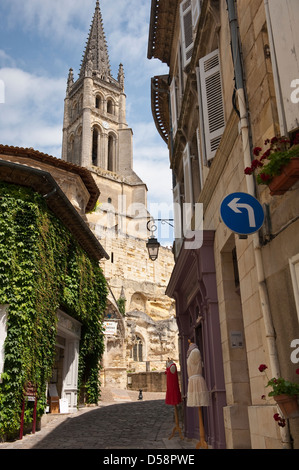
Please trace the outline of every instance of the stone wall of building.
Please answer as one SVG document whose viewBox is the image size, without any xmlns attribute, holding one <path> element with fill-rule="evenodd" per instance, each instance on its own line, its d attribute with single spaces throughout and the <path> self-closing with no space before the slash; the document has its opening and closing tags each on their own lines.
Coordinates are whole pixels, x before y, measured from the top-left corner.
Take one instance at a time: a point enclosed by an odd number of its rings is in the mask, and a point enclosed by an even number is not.
<svg viewBox="0 0 299 470">
<path fill-rule="evenodd" d="M 124 216 L 120 217 L 120 206 L 114 207 L 114 201 L 117 205 L 118 197 L 122 195 L 123 182 L 120 176 L 116 175 L 103 176 L 102 170 L 96 169 L 93 173 L 96 182 L 103 191 L 100 196 L 98 208 L 87 216 L 90 226 L 111 258 L 100 263 L 111 290 L 110 297 L 111 302 L 107 311 L 105 320 L 117 321 L 117 331 L 115 335 L 106 335 L 106 346 L 103 360 L 102 383 L 108 386 L 127 387 L 127 371 L 142 372 L 149 370 L 165 371 L 166 361 L 170 358 L 178 362 L 179 358 L 178 345 L 178 330 L 175 315 L 175 301 L 166 296 L 165 292 L 174 264 L 172 248 L 161 246 L 157 261 L 150 261 L 146 245 L 149 234 L 146 227 L 148 216 L 143 205 L 147 218 L 142 219 L 129 217 L 127 211 L 123 212 Z M 128 196 L 124 203 L 132 203 L 136 187 L 127 186 Z M 125 299 L 125 315 L 121 315 L 118 309 L 117 302 L 121 297 Z M 110 196 L 112 213 L 109 214 L 109 206 L 102 204 Z"/>
</svg>

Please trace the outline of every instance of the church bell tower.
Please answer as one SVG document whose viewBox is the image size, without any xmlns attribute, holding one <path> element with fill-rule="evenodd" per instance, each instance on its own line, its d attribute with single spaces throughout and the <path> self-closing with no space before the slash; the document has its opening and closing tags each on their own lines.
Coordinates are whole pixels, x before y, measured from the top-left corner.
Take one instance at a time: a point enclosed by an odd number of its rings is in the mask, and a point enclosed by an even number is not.
<svg viewBox="0 0 299 470">
<path fill-rule="evenodd" d="M 99 2 L 97 1 L 93 18 L 80 69 L 79 77 L 75 82 L 72 68 L 69 71 L 65 101 L 63 131 L 62 159 L 75 164 L 91 169 L 96 167 L 109 172 L 124 176 L 131 176 L 133 172 L 132 130 L 128 126 L 126 119 L 126 97 L 124 91 L 124 75 L 123 64 L 119 65 L 117 80 L 112 77 L 107 46 Z"/>
</svg>

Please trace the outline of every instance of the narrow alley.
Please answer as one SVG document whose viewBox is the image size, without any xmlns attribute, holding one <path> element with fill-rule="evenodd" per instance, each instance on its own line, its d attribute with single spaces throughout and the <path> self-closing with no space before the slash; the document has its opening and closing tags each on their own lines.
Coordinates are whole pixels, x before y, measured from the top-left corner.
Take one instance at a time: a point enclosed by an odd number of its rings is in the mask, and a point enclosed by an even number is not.
<svg viewBox="0 0 299 470">
<path fill-rule="evenodd" d="M 0 450 L 5 449 L 176 449 L 180 450 L 187 449 L 194 451 L 196 446 L 196 440 L 181 439 L 177 431 L 171 440 L 170 438 L 174 425 L 174 407 L 165 404 L 165 393 L 157 393 L 143 392 L 141 401 L 139 398 L 139 392 L 114 389 L 103 391 L 99 407 L 80 408 L 78 412 L 73 414 L 66 414 L 48 415 L 50 419 L 41 429 L 34 434 L 27 434 L 19 441 L 0 443 Z"/>
</svg>

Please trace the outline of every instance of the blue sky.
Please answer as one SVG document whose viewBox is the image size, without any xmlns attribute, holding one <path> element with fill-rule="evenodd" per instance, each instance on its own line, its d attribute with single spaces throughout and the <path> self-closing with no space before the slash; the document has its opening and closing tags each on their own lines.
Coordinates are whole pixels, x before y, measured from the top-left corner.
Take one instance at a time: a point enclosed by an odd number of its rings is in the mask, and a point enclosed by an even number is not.
<svg viewBox="0 0 299 470">
<path fill-rule="evenodd" d="M 61 154 L 63 111 L 67 77 L 69 68 L 73 68 L 75 79 L 77 78 L 84 49 L 95 8 L 96 0 L 0 0 L 0 79 L 5 85 L 5 102 L 0 104 L 0 143 L 17 146 L 30 147 L 60 158 Z M 150 209 L 157 204 L 164 204 L 167 209 L 172 203 L 171 176 L 167 147 L 156 130 L 151 113 L 150 96 L 150 80 L 152 76 L 167 73 L 167 67 L 158 60 L 147 60 L 147 51 L 151 0 L 100 0 L 100 4 L 113 77 L 117 78 L 119 64 L 123 63 L 125 74 L 125 89 L 127 97 L 127 122 L 133 130 L 134 156 L 134 169 L 148 186 L 148 201 Z M 161 217 L 171 217 L 166 208 Z"/>
</svg>

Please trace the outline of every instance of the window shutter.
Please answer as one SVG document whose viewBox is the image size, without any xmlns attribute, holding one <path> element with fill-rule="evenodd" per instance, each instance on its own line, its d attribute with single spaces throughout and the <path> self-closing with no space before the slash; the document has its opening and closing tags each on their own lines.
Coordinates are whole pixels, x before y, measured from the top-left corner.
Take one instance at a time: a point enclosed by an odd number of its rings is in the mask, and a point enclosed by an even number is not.
<svg viewBox="0 0 299 470">
<path fill-rule="evenodd" d="M 268 17 L 268 27 L 271 32 L 272 28 L 273 42 L 270 40 L 271 53 L 275 63 L 276 60 L 279 78 L 275 80 L 276 92 L 278 99 L 281 103 L 279 111 L 280 115 L 280 120 L 281 134 L 284 135 L 298 128 L 299 115 L 298 108 L 298 104 L 294 103 L 291 96 L 294 91 L 292 84 L 293 80 L 299 78 L 299 39 L 298 30 L 299 4 L 299 0 L 269 0 L 269 6 L 270 20 Z"/>
<path fill-rule="evenodd" d="M 192 5 L 191 0 L 183 0 L 180 5 L 181 30 L 182 40 L 183 62 L 185 68 L 191 60 L 193 49 L 193 35 L 192 12 Z"/>
<path fill-rule="evenodd" d="M 187 143 L 183 155 L 183 161 L 184 181 L 184 185 L 185 203 L 189 203 L 193 204 L 193 196 L 192 179 L 191 164 L 189 143 Z"/>
<path fill-rule="evenodd" d="M 170 92 L 171 108 L 172 130 L 173 128 L 173 138 L 175 137 L 177 130 L 177 108 L 176 89 L 176 83 L 175 76 L 172 80 L 170 87 Z"/>
<path fill-rule="evenodd" d="M 181 238 L 182 236 L 182 213 L 181 198 L 180 183 L 178 182 L 173 189 L 174 214 L 174 220 L 175 238 Z"/>
<path fill-rule="evenodd" d="M 173 189 L 174 212 L 174 231 L 175 245 L 174 243 L 175 256 L 177 257 L 181 249 L 183 242 L 183 219 L 181 199 L 180 183 L 178 182 Z"/>
<path fill-rule="evenodd" d="M 198 22 L 201 10 L 201 5 L 202 1 L 200 0 L 192 0 L 192 17 L 193 29 L 195 29 L 197 25 L 197 21 Z"/>
<path fill-rule="evenodd" d="M 199 73 L 202 103 L 203 123 L 205 137 L 206 155 L 207 160 L 211 160 L 215 155 L 218 148 L 225 128 L 224 109 L 223 103 L 222 88 L 220 68 L 219 51 L 216 50 L 199 60 Z"/>
</svg>

